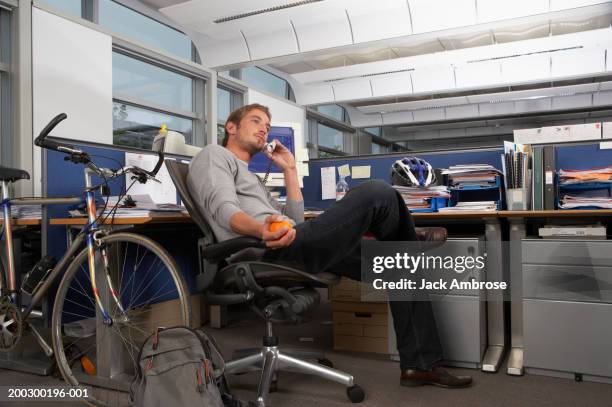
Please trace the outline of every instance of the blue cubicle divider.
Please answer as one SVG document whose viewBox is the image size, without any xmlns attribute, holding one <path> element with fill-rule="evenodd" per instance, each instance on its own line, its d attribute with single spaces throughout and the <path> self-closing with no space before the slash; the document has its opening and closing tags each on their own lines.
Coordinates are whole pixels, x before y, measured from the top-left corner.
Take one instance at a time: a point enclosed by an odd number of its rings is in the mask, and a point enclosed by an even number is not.
<svg viewBox="0 0 612 407">
<path fill-rule="evenodd" d="M 64 160 L 65 155 L 54 151 L 47 150 L 45 170 L 46 174 L 46 195 L 50 197 L 80 196 L 84 189 L 84 165 L 76 164 Z M 197 244 L 194 236 L 193 244 L 186 244 L 171 233 L 153 233 L 150 237 L 159 242 L 173 257 L 182 271 L 191 292 L 196 293 L 195 278 L 198 269 L 197 260 Z M 117 169 L 125 165 L 125 151 L 109 148 L 78 146 L 77 147 L 90 154 L 94 163 L 101 167 Z M 61 257 L 66 249 L 66 228 L 62 226 L 50 226 L 47 230 L 46 238 L 47 244 L 47 253 L 57 258 Z M 55 205 L 47 207 L 48 218 L 68 217 L 68 206 Z M 121 177 L 109 183 L 111 195 L 119 195 L 125 185 L 125 178 Z M 192 235 L 181 232 L 181 237 Z M 97 200 L 103 199 L 98 192 Z"/>
<path fill-rule="evenodd" d="M 556 152 L 555 156 L 557 169 L 571 169 L 582 170 L 600 167 L 604 167 L 612 165 L 612 149 L 600 149 L 600 143 L 587 144 L 560 146 L 556 147 Z"/>
<path fill-rule="evenodd" d="M 501 155 L 504 151 L 501 149 L 472 150 L 452 152 L 405 153 L 401 154 L 367 156 L 310 160 L 309 165 L 309 176 L 304 178 L 304 184 L 303 193 L 306 207 L 311 207 L 327 209 L 335 200 L 321 200 L 321 181 L 320 174 L 321 168 L 332 166 L 336 167 L 346 164 L 353 166 L 371 166 L 370 179 L 378 179 L 390 182 L 390 169 L 393 162 L 405 156 L 415 155 L 426 160 L 435 168 L 447 168 L 452 165 L 465 164 L 489 164 L 501 170 Z M 350 189 L 354 187 L 368 179 L 360 179 L 354 180 L 350 176 L 347 180 Z M 336 182 L 339 176 L 336 169 Z"/>
</svg>

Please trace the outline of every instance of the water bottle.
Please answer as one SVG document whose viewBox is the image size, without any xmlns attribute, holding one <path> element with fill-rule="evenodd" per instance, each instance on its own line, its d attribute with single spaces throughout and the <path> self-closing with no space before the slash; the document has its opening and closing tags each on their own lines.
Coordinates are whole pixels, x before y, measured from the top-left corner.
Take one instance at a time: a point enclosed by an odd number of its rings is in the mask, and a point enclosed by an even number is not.
<svg viewBox="0 0 612 407">
<path fill-rule="evenodd" d="M 345 196 L 349 189 L 349 187 L 343 176 L 341 176 L 336 186 L 336 201 L 340 200 Z"/>
</svg>

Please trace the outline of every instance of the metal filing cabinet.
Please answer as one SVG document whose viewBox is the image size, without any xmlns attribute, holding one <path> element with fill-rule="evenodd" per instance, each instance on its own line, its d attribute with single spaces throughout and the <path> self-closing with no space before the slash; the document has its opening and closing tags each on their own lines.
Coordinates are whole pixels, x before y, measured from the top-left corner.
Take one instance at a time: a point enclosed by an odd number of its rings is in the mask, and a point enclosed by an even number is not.
<svg viewBox="0 0 612 407">
<path fill-rule="evenodd" d="M 444 364 L 453 366 L 475 368 L 480 367 L 487 343 L 486 300 L 485 290 L 451 290 L 450 292 L 430 295 L 440 339 L 444 352 Z M 484 238 L 475 237 L 473 238 L 449 238 L 446 244 L 437 249 L 429 251 L 425 255 L 458 256 L 482 256 L 485 252 L 485 243 Z M 399 360 L 396 338 L 393 326 L 391 313 L 389 312 L 388 330 L 389 352 L 393 360 Z M 486 268 L 479 272 L 467 271 L 461 275 L 457 275 L 458 279 L 464 280 L 473 277 L 478 281 L 486 281 Z"/>
<path fill-rule="evenodd" d="M 561 240 L 523 239 L 522 246 L 524 365 L 528 373 L 544 374 L 563 377 L 574 377 L 577 373 L 585 380 L 612 382 L 612 240 Z"/>
</svg>

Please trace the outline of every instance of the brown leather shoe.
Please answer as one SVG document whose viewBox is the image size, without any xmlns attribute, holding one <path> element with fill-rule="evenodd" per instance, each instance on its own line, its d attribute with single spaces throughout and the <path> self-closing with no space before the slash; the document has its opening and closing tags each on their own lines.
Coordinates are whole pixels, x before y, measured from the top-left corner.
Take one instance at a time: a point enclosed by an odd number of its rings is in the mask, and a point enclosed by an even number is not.
<svg viewBox="0 0 612 407">
<path fill-rule="evenodd" d="M 415 227 L 415 231 L 417 236 L 418 241 L 434 242 L 434 241 L 438 242 L 442 242 L 446 241 L 447 237 L 447 230 L 443 227 Z"/>
<path fill-rule="evenodd" d="M 456 376 L 444 369 L 439 367 L 435 367 L 430 371 L 415 369 L 408 369 L 401 372 L 400 385 L 411 387 L 426 385 L 432 385 L 447 388 L 462 388 L 470 386 L 472 382 L 472 378 L 469 376 Z"/>
</svg>

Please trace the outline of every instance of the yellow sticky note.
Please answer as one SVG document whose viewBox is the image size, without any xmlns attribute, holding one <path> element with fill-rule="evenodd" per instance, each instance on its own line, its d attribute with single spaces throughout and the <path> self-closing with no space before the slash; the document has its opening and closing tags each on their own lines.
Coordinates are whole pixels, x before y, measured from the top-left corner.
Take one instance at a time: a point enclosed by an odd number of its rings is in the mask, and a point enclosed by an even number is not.
<svg viewBox="0 0 612 407">
<path fill-rule="evenodd" d="M 350 166 L 347 164 L 338 167 L 338 174 L 342 177 L 347 177 L 351 175 Z"/>
<path fill-rule="evenodd" d="M 371 174 L 371 166 L 353 166 L 352 169 L 352 178 L 355 179 L 365 179 L 370 178 Z"/>
</svg>

